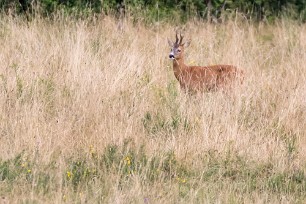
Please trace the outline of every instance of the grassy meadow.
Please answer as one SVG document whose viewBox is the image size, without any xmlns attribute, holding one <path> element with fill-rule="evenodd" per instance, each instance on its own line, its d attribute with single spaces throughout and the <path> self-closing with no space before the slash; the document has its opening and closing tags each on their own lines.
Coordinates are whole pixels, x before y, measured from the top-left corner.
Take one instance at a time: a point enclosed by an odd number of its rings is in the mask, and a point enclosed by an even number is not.
<svg viewBox="0 0 306 204">
<path fill-rule="evenodd" d="M 185 50 L 187 65 L 233 64 L 244 70 L 246 74 L 244 85 L 227 94 L 221 91 L 189 95 L 181 91 L 172 71 L 172 62 L 168 58 L 169 50 L 167 37 L 173 40 L 175 25 L 161 23 L 148 26 L 128 20 L 118 23 L 113 17 L 102 17 L 75 20 L 59 15 L 50 20 L 37 17 L 28 22 L 23 18 L 1 14 L 0 21 L 0 203 L 306 203 L 306 25 L 288 20 L 279 20 L 275 24 L 251 23 L 238 18 L 223 24 L 211 24 L 194 20 L 184 25 L 186 38 L 192 38 L 191 46 Z"/>
</svg>

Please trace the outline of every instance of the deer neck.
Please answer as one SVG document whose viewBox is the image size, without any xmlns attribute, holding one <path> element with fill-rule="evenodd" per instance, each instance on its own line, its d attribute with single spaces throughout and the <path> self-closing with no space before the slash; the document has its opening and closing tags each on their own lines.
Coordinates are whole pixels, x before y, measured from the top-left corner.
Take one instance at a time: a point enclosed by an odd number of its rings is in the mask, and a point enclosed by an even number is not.
<svg viewBox="0 0 306 204">
<path fill-rule="evenodd" d="M 173 66 L 174 74 L 178 81 L 181 81 L 182 76 L 183 72 L 186 67 L 185 63 L 184 65 L 184 59 L 182 58 L 178 58 L 180 59 L 174 59 L 173 62 Z"/>
</svg>

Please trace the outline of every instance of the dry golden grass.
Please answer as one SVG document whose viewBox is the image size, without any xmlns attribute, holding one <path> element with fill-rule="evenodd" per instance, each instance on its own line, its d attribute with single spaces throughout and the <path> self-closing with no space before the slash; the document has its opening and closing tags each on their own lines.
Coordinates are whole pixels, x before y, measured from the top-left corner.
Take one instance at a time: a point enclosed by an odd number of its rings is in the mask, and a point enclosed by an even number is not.
<svg viewBox="0 0 306 204">
<path fill-rule="evenodd" d="M 115 20 L 107 17 L 88 20 L 73 20 L 59 17 L 52 21 L 37 17 L 30 22 L 17 18 L 2 15 L 0 19 L 0 156 L 0 202 L 59 203 L 175 203 L 179 202 L 188 203 L 287 203 L 306 202 L 306 27 L 287 20 L 281 20 L 274 25 L 252 24 L 236 20 L 220 25 L 216 25 L 190 21 L 186 26 L 186 36 L 192 37 L 192 44 L 186 51 L 186 63 L 199 65 L 226 64 L 236 65 L 246 72 L 245 85 L 229 94 L 218 92 L 189 95 L 181 92 L 172 70 L 172 64 L 168 57 L 169 49 L 165 38 L 174 36 L 174 26 L 160 24 L 149 28 L 140 24 L 134 25 L 127 20 L 121 33 Z"/>
</svg>

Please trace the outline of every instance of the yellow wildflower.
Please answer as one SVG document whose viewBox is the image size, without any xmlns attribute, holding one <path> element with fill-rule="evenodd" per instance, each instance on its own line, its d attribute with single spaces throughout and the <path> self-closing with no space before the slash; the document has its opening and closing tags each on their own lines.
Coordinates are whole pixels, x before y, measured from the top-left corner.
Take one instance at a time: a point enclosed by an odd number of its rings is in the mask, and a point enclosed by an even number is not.
<svg viewBox="0 0 306 204">
<path fill-rule="evenodd" d="M 67 176 L 69 180 L 73 175 L 73 173 L 69 171 L 67 171 Z"/>
<path fill-rule="evenodd" d="M 187 179 L 178 177 L 176 178 L 179 183 L 186 183 L 186 180 Z"/>
<path fill-rule="evenodd" d="M 31 173 L 31 170 L 29 169 L 26 171 L 29 173 Z"/>
<path fill-rule="evenodd" d="M 129 156 L 126 156 L 124 160 L 129 167 L 131 164 L 131 160 Z"/>
</svg>

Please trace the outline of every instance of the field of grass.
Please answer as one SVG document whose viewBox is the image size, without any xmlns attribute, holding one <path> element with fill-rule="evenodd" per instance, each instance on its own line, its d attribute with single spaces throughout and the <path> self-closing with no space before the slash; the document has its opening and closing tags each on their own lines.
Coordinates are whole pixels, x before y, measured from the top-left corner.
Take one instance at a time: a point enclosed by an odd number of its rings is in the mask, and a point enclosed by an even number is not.
<svg viewBox="0 0 306 204">
<path fill-rule="evenodd" d="M 230 93 L 216 92 L 189 95 L 181 91 L 172 71 L 172 62 L 168 59 L 169 49 L 166 37 L 173 39 L 175 26 L 161 23 L 149 27 L 128 20 L 120 25 L 112 18 L 107 17 L 84 20 L 73 20 L 62 17 L 48 20 L 37 17 L 30 22 L 1 14 L 0 22 L 0 203 L 306 203 L 306 25 L 287 20 L 280 20 L 273 25 L 254 24 L 237 19 L 223 24 L 209 24 L 197 21 L 186 23 L 186 38 L 192 38 L 191 46 L 186 49 L 186 63 L 195 65 L 234 64 L 246 72 L 245 84 Z"/>
</svg>

